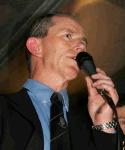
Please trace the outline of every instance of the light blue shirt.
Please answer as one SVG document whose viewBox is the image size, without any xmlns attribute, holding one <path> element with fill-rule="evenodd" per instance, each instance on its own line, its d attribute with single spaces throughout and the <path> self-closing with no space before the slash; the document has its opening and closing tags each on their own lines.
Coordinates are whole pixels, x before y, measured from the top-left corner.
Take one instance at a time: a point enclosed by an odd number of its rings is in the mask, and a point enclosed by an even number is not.
<svg viewBox="0 0 125 150">
<path fill-rule="evenodd" d="M 51 105 L 50 98 L 54 91 L 54 90 L 49 87 L 48 86 L 37 81 L 36 80 L 28 79 L 23 86 L 24 88 L 28 89 L 28 95 L 29 95 L 34 106 L 38 115 L 38 117 L 41 123 L 42 131 L 43 129 L 44 145 L 44 150 L 50 150 L 50 132 L 49 128 L 50 116 L 50 107 Z M 63 97 L 64 101 L 64 106 L 63 108 L 65 120 L 66 118 L 67 120 L 66 116 L 66 112 L 68 112 L 68 105 L 69 107 L 67 91 L 65 90 L 64 90 L 60 91 L 60 92 Z"/>
</svg>

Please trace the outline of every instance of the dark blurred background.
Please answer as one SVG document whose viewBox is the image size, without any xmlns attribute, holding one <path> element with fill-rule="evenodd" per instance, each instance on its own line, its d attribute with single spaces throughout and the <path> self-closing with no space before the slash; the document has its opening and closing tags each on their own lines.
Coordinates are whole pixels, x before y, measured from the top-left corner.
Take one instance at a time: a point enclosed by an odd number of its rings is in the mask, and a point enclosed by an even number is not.
<svg viewBox="0 0 125 150">
<path fill-rule="evenodd" d="M 120 92 L 125 93 L 125 0 L 0 0 L 0 92 L 11 92 L 19 90 L 21 86 L 25 81 L 28 75 L 24 53 L 23 46 L 22 46 L 25 35 L 25 33 L 34 19 L 38 15 L 42 15 L 49 12 L 59 11 L 64 12 L 69 12 L 78 15 L 81 23 L 85 29 L 87 34 L 88 40 L 88 51 L 94 58 L 95 62 L 97 66 L 103 69 L 112 77 L 116 84 L 116 87 Z M 72 95 L 80 94 L 86 91 L 85 86 L 84 79 L 85 73 L 80 73 L 77 79 L 72 82 L 69 86 L 69 90 Z"/>
</svg>

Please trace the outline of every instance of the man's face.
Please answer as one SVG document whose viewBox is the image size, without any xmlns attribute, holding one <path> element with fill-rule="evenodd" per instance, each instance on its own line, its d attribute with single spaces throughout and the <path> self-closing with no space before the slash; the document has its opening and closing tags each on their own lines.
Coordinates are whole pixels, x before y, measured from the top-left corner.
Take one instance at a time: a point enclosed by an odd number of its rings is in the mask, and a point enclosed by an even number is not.
<svg viewBox="0 0 125 150">
<path fill-rule="evenodd" d="M 42 60 L 43 58 L 43 63 L 48 72 L 53 73 L 65 80 L 70 80 L 75 79 L 79 71 L 79 69 L 75 60 L 77 54 L 82 51 L 86 51 L 86 40 L 85 35 L 82 28 L 77 22 L 70 18 L 60 16 L 62 17 L 53 17 L 53 19 L 54 25 L 49 28 L 47 36 L 41 39 L 41 47 L 43 50 L 43 55 Z"/>
<path fill-rule="evenodd" d="M 117 109 L 119 121 L 121 127 L 125 135 L 125 106 L 120 106 L 122 107 L 118 107 Z"/>
</svg>

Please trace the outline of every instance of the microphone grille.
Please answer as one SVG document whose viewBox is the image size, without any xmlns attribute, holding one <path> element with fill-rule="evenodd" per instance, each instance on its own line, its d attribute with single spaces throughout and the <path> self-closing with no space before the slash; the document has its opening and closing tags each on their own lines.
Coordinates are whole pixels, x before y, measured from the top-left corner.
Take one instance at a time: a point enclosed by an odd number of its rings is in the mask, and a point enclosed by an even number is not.
<svg viewBox="0 0 125 150">
<path fill-rule="evenodd" d="M 96 67 L 93 60 L 92 56 L 86 52 L 81 52 L 77 55 L 76 60 L 78 65 L 80 69 L 84 70 L 90 75 L 97 73 L 96 72 Z"/>
</svg>

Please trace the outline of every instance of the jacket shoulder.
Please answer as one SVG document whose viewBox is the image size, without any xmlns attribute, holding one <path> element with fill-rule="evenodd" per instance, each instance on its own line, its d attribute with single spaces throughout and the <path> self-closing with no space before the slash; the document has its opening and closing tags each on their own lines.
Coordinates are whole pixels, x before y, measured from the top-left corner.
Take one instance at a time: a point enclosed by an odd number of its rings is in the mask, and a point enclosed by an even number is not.
<svg viewBox="0 0 125 150">
<path fill-rule="evenodd" d="M 7 105 L 11 104 L 9 103 L 14 103 L 16 100 L 22 98 L 20 97 L 24 97 L 28 98 L 28 93 L 27 95 L 26 89 L 21 89 L 20 91 L 12 93 L 3 93 L 5 94 L 0 93 L 0 113 L 2 109 L 3 110 L 6 106 L 7 108 Z"/>
</svg>

